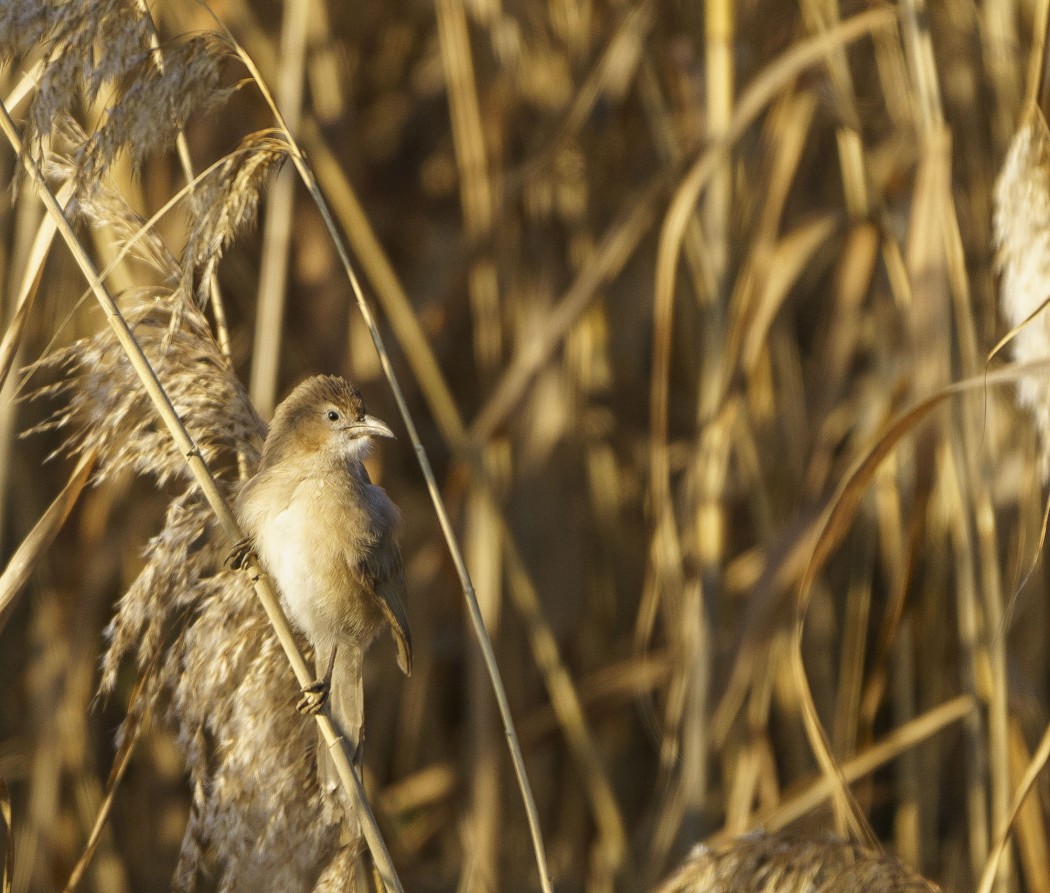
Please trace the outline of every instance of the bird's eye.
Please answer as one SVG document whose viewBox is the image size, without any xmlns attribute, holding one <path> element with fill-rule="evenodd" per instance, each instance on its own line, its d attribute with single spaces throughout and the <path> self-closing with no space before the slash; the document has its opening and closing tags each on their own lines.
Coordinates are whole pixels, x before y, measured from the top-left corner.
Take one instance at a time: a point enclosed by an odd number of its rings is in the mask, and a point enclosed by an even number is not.
<svg viewBox="0 0 1050 893">
<path fill-rule="evenodd" d="M 338 421 L 340 417 L 339 413 L 333 409 L 329 409 L 326 415 L 328 420 L 332 422 Z"/>
</svg>

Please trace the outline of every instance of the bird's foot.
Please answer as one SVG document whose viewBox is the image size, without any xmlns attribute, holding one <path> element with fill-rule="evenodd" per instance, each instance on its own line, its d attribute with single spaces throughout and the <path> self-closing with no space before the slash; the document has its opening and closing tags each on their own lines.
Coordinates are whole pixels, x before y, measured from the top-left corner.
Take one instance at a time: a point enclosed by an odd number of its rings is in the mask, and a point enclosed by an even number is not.
<svg viewBox="0 0 1050 893">
<path fill-rule="evenodd" d="M 250 539 L 246 538 L 236 543 L 229 553 L 223 563 L 236 571 L 245 568 L 250 559 L 256 556 L 255 552 Z"/>
<path fill-rule="evenodd" d="M 327 702 L 330 694 L 330 686 L 327 679 L 319 679 L 310 685 L 305 687 L 301 691 L 302 696 L 295 708 L 301 713 L 309 715 L 315 715 L 320 712 Z"/>
</svg>

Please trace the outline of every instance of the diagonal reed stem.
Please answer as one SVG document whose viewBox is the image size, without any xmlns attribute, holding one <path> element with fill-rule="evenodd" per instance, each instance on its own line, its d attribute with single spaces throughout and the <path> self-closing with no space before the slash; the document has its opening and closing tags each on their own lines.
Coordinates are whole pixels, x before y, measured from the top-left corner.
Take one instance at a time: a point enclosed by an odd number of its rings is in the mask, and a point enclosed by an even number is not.
<svg viewBox="0 0 1050 893">
<path fill-rule="evenodd" d="M 21 159 L 38 194 L 91 287 L 117 339 L 154 406 L 186 460 L 192 474 L 231 543 L 240 541 L 244 536 L 200 451 L 188 433 L 157 376 L 112 297 L 100 279 L 93 262 L 76 236 L 59 203 L 47 185 L 38 167 L 24 146 L 5 105 L 0 100 L 0 126 L 14 151 Z M 331 754 L 341 782 L 358 812 L 364 835 L 387 890 L 402 893 L 403 889 L 366 798 L 361 780 L 353 768 L 346 742 L 337 734 L 327 712 L 316 714 L 316 720 Z M 260 566 L 253 560 L 249 566 L 255 591 L 301 686 L 306 687 L 313 681 L 313 675 L 300 651 L 272 587 Z"/>
<path fill-rule="evenodd" d="M 299 144 L 290 131 L 255 63 L 221 20 L 212 12 L 213 18 L 253 78 L 291 149 L 290 155 L 326 226 L 356 300 L 359 310 L 372 338 L 384 372 L 412 444 L 462 588 L 468 611 L 498 705 L 511 758 L 527 817 L 541 888 L 546 893 L 552 893 L 544 845 L 537 811 L 508 699 L 503 685 L 492 645 L 466 564 L 433 471 L 390 358 L 349 256 L 348 250 L 325 198 Z"/>
</svg>

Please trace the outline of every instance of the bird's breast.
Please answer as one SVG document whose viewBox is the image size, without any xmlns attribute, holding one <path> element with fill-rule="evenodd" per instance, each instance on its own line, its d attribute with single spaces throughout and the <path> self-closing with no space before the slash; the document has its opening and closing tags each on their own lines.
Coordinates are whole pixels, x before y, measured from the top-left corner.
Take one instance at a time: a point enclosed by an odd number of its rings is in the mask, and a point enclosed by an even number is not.
<svg viewBox="0 0 1050 893">
<path fill-rule="evenodd" d="M 365 648 L 382 624 L 379 609 L 363 592 L 354 571 L 372 545 L 375 535 L 362 496 L 338 481 L 320 477 L 290 479 L 271 475 L 250 485 L 241 500 L 238 511 L 268 572 L 275 580 L 290 621 L 302 631 L 316 647 L 327 647 L 338 641 L 350 640 Z"/>
<path fill-rule="evenodd" d="M 348 574 L 355 563 L 353 503 L 327 481 L 320 479 L 301 482 L 280 509 L 275 511 L 263 522 L 255 526 L 255 544 L 267 570 L 275 579 L 290 620 L 304 632 L 315 645 L 324 644 L 344 633 L 347 599 L 352 596 L 353 583 Z"/>
</svg>

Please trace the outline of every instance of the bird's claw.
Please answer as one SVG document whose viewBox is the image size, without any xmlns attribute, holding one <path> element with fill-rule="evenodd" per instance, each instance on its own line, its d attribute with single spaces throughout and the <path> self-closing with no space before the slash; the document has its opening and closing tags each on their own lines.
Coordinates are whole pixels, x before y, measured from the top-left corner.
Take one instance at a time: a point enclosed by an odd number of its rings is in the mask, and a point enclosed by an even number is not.
<svg viewBox="0 0 1050 893">
<path fill-rule="evenodd" d="M 305 687 L 301 691 L 302 696 L 295 708 L 301 713 L 309 715 L 315 715 L 320 712 L 327 702 L 330 694 L 330 687 L 328 681 L 324 679 L 319 679 L 310 685 Z"/>
<path fill-rule="evenodd" d="M 251 558 L 257 557 L 250 539 L 246 538 L 235 544 L 225 559 L 224 564 L 234 570 L 238 571 L 245 568 Z"/>
</svg>

